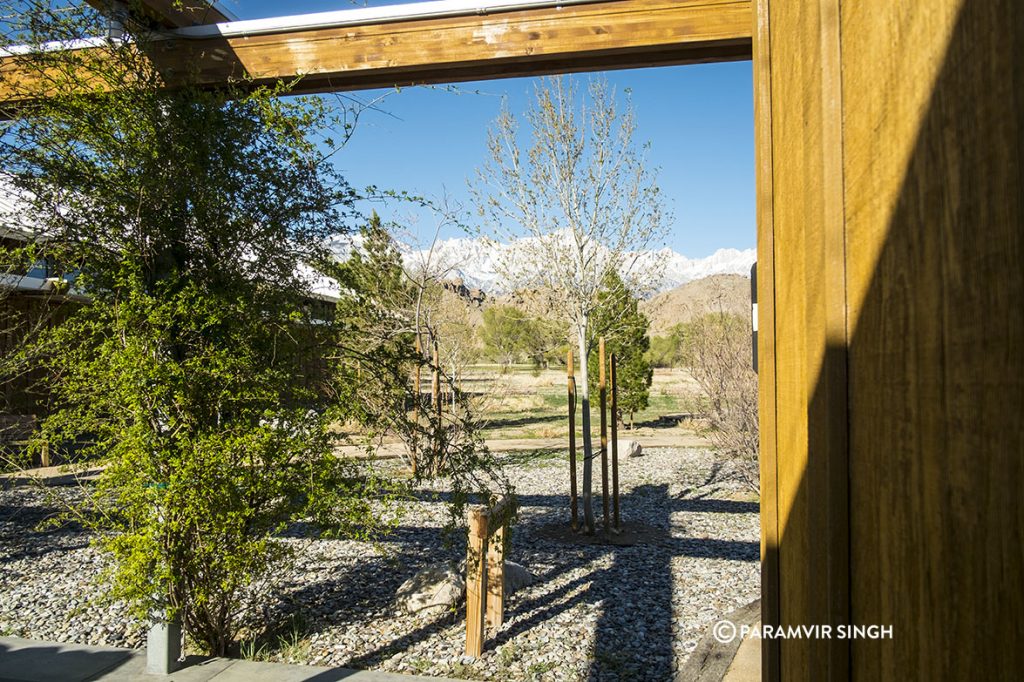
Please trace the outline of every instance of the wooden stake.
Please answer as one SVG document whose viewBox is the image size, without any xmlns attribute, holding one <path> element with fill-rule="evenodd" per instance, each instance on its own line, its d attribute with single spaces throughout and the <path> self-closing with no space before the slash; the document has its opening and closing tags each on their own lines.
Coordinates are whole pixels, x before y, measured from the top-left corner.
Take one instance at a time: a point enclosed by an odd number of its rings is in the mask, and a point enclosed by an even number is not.
<svg viewBox="0 0 1024 682">
<path fill-rule="evenodd" d="M 570 477 L 571 529 L 575 531 L 578 527 L 578 510 L 576 458 L 575 418 L 576 398 L 576 389 L 574 371 L 573 351 L 571 346 L 568 351 L 567 364 L 568 409 L 569 417 L 569 455 Z"/>
<path fill-rule="evenodd" d="M 414 392 L 413 419 L 416 430 L 413 435 L 411 468 L 414 478 L 417 473 L 418 444 L 419 408 L 421 397 L 421 363 L 422 359 L 421 336 L 417 328 L 415 342 L 415 346 L 417 361 L 415 369 Z"/>
<path fill-rule="evenodd" d="M 620 531 L 620 514 L 618 468 L 618 451 L 617 447 L 618 439 L 617 416 L 617 355 L 612 354 L 610 360 L 611 402 L 611 456 L 612 478 L 612 489 L 614 528 Z"/>
<path fill-rule="evenodd" d="M 437 423 L 435 431 L 434 474 L 439 473 L 441 462 L 441 452 L 443 443 L 442 424 L 441 374 L 440 374 L 439 351 L 438 343 L 436 337 L 433 344 L 433 403 L 435 407 Z"/>
<path fill-rule="evenodd" d="M 482 654 L 485 630 L 485 616 L 487 585 L 487 565 L 485 553 L 488 521 L 484 510 L 472 509 L 469 513 L 469 532 L 467 554 L 467 589 L 466 600 L 467 608 L 466 631 L 466 655 L 476 658 Z"/>
<path fill-rule="evenodd" d="M 602 477 L 602 488 L 603 522 L 605 533 L 610 530 L 608 465 L 607 430 L 607 404 L 606 371 L 605 338 L 600 336 L 599 343 L 599 382 L 601 451 Z"/>
</svg>

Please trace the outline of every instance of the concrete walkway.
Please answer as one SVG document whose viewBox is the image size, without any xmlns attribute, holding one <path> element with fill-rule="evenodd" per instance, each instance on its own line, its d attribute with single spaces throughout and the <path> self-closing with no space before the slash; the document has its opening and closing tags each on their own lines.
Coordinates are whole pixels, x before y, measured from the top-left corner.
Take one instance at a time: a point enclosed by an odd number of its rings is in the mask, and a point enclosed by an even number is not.
<svg viewBox="0 0 1024 682">
<path fill-rule="evenodd" d="M 146 654 L 144 649 L 138 650 L 36 641 L 0 636 L 0 682 L 83 682 L 97 680 L 108 682 L 126 682 L 130 681 L 155 682 L 173 680 L 177 682 L 205 682 L 212 679 L 218 682 L 329 682 L 340 680 L 347 682 L 411 682 L 427 680 L 450 682 L 454 681 L 381 672 L 273 663 L 265 663 L 233 659 L 190 657 L 181 671 L 166 676 L 145 674 Z"/>
<path fill-rule="evenodd" d="M 762 679 L 761 672 L 761 643 L 759 639 L 748 638 L 743 640 L 738 648 L 732 661 L 723 678 L 723 682 L 758 682 Z"/>
</svg>

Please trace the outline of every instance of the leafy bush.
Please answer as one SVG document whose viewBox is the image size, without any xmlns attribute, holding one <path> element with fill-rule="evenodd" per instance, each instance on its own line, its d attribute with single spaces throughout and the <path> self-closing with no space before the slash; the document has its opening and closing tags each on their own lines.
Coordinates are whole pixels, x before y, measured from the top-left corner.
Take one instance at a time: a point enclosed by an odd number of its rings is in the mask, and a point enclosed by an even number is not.
<svg viewBox="0 0 1024 682">
<path fill-rule="evenodd" d="M 330 258 L 329 239 L 341 231 L 354 194 L 334 171 L 313 137 L 336 123 L 320 99 L 281 100 L 284 90 L 204 91 L 187 87 L 168 91 L 135 43 L 112 42 L 98 50 L 98 61 L 56 50 L 26 65 L 46 72 L 47 96 L 21 110 L 2 135 L 3 172 L 25 201 L 20 219 L 36 228 L 41 253 L 76 276 L 70 293 L 86 301 L 59 323 L 39 331 L 19 349 L 19 362 L 46 370 L 38 385 L 50 404 L 35 443 L 82 443 L 81 455 L 106 466 L 87 503 L 70 512 L 98 532 L 98 544 L 113 555 L 113 596 L 127 599 L 138 617 L 180 618 L 189 636 L 212 654 L 232 650 L 245 587 L 286 560 L 286 548 L 275 536 L 289 523 L 305 519 L 339 534 L 365 535 L 380 527 L 375 513 L 391 494 L 376 476 L 334 456 L 328 423 L 351 406 L 332 404 L 323 371 L 334 340 L 334 327 L 312 290 L 311 266 Z M 48 14 L 42 8 L 33 26 L 61 37 L 100 32 L 94 23 L 73 24 L 71 11 Z M 81 92 L 82 82 L 96 85 L 96 92 Z"/>
</svg>

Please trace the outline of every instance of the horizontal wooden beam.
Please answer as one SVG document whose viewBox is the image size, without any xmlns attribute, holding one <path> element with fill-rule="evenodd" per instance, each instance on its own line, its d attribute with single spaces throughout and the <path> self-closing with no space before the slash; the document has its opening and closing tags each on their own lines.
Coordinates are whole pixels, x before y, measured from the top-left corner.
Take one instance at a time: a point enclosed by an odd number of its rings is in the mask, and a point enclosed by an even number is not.
<svg viewBox="0 0 1024 682">
<path fill-rule="evenodd" d="M 592 70 L 751 59 L 752 18 L 750 0 L 607 0 L 591 3 L 463 16 L 394 21 L 367 25 L 306 28 L 260 35 L 205 38 L 174 38 L 151 43 L 148 55 L 170 88 L 184 82 L 186 73 L 191 81 L 212 87 L 246 79 L 258 84 L 301 78 L 295 92 L 319 92 L 455 82 Z M 7 58 L 0 60 L 0 102 L 12 102 L 22 67 Z"/>
</svg>

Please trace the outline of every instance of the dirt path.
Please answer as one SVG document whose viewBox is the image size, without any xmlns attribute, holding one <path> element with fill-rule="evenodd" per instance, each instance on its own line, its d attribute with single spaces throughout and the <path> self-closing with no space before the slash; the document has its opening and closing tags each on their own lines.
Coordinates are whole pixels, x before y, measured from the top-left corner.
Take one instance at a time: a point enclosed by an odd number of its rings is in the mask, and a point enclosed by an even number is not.
<svg viewBox="0 0 1024 682">
<path fill-rule="evenodd" d="M 79 480 L 89 480 L 95 478 L 102 469 L 95 466 L 89 466 L 78 470 L 63 466 L 52 466 L 27 470 L 21 472 L 0 474 L 0 488 L 27 483 L 33 480 L 46 480 L 48 485 L 70 485 Z M 678 429 L 669 430 L 639 429 L 633 432 L 627 431 L 620 432 L 620 441 L 636 440 L 645 448 L 673 447 L 677 448 L 710 447 L 709 440 L 695 433 Z M 548 438 L 492 439 L 484 442 L 491 452 L 516 452 L 563 449 L 567 447 L 566 437 Z M 404 446 L 397 442 L 387 442 L 380 445 L 376 451 L 377 458 L 392 459 L 402 457 L 404 453 Z M 366 455 L 366 447 L 356 445 L 346 445 L 336 447 L 335 452 L 341 456 L 358 457 Z M 582 450 L 582 445 L 577 449 Z"/>
<path fill-rule="evenodd" d="M 669 433 L 652 429 L 640 429 L 634 432 L 625 431 L 619 433 L 620 441 L 636 440 L 645 448 L 675 447 L 679 448 L 700 447 L 710 447 L 710 442 L 705 438 L 693 432 L 679 430 Z M 516 452 L 540 450 L 553 450 L 567 447 L 566 437 L 550 438 L 491 439 L 484 442 L 491 452 Z M 376 455 L 382 458 L 393 458 L 403 456 L 404 447 L 400 442 L 384 443 L 377 448 Z M 336 448 L 337 453 L 348 456 L 360 456 L 365 454 L 366 447 L 351 445 Z M 582 444 L 578 449 L 582 450 Z"/>
</svg>

